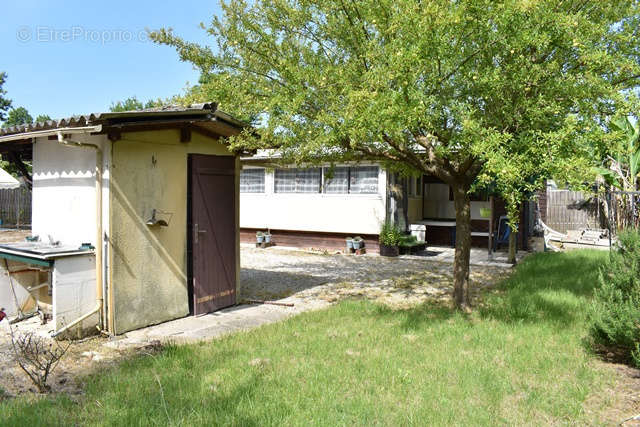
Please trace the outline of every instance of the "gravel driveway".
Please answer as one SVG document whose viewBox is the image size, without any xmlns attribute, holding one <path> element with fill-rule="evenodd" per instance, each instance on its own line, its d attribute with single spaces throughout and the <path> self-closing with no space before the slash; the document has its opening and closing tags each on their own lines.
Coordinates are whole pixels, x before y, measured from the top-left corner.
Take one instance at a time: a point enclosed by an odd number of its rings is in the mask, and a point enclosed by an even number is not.
<svg viewBox="0 0 640 427">
<path fill-rule="evenodd" d="M 436 262 L 425 258 L 411 257 L 388 258 L 375 255 L 339 255 L 314 253 L 278 248 L 260 249 L 247 246 L 243 246 L 241 253 L 241 272 L 242 296 L 246 299 L 275 300 L 290 297 L 303 300 L 320 299 L 331 302 L 336 301 L 341 298 L 357 296 L 379 301 L 394 307 L 404 307 L 435 299 L 448 298 L 452 291 L 452 267 L 450 263 Z M 475 290 L 490 285 L 509 274 L 510 269 L 488 266 L 472 266 L 470 277 Z"/>
</svg>

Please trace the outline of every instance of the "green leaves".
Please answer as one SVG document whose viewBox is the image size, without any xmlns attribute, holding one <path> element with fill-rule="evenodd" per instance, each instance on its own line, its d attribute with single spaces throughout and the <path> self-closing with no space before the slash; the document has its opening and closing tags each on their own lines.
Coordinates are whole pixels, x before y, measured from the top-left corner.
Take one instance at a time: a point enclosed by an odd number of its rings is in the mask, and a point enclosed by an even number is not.
<svg viewBox="0 0 640 427">
<path fill-rule="evenodd" d="M 519 2 L 465 0 L 454 2 L 392 0 L 347 2 L 340 0 L 262 0 L 254 2 L 228 0 L 222 4 L 224 13 L 206 27 L 213 40 L 210 47 L 189 43 L 165 28 L 151 33 L 152 40 L 175 47 L 182 60 L 190 62 L 202 70 L 201 81 L 184 96 L 189 101 L 216 100 L 224 110 L 256 124 L 260 138 L 235 138 L 234 145 L 277 147 L 287 159 L 302 162 L 375 159 L 406 169 L 438 176 L 448 182 L 493 182 L 510 204 L 517 204 L 553 175 L 577 182 L 594 172 L 587 166 L 601 148 L 592 136 L 611 114 L 632 98 L 640 72 L 637 41 L 638 4 L 634 1 L 589 2 L 587 6 L 559 0 Z"/>
</svg>

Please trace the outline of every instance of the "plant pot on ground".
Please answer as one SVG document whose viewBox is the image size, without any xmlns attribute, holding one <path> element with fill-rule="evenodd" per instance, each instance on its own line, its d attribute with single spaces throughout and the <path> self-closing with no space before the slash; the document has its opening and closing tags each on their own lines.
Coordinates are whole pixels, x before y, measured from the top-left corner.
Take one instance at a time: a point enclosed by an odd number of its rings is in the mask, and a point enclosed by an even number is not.
<svg viewBox="0 0 640 427">
<path fill-rule="evenodd" d="M 399 246 L 390 246 L 382 244 L 380 244 L 380 254 L 381 256 L 392 257 L 397 257 L 399 254 Z"/>
<path fill-rule="evenodd" d="M 364 246 L 363 241 L 363 240 L 361 237 L 357 236 L 352 241 L 353 249 L 356 250 L 357 250 L 363 247 Z"/>
<path fill-rule="evenodd" d="M 265 243 L 269 243 L 271 242 L 271 238 L 272 238 L 271 234 L 267 233 L 264 234 L 264 239 Z"/>
<path fill-rule="evenodd" d="M 346 237 L 345 240 L 346 244 L 346 248 L 349 249 L 353 249 L 353 238 L 351 237 Z"/>
<path fill-rule="evenodd" d="M 380 249 L 380 255 L 385 256 L 389 256 L 394 257 L 399 255 L 399 246 L 402 233 L 398 226 L 388 221 L 385 221 L 382 226 L 379 237 Z"/>
<path fill-rule="evenodd" d="M 262 232 L 257 232 L 256 235 L 256 239 L 257 243 L 263 243 L 264 241 L 264 233 Z"/>
</svg>

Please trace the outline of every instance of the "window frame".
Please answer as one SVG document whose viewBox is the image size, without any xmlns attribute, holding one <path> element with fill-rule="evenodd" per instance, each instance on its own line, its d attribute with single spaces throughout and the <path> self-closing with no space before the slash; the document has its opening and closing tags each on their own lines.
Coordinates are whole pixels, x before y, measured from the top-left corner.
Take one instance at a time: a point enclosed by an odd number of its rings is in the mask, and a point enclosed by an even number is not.
<svg viewBox="0 0 640 427">
<path fill-rule="evenodd" d="M 250 167 L 248 168 L 242 168 L 240 172 L 239 183 L 239 192 L 242 194 L 266 194 L 266 168 Z M 242 174 L 250 171 L 252 172 L 257 171 L 262 171 L 261 191 L 243 191 L 242 188 L 243 184 L 242 183 Z"/>
</svg>

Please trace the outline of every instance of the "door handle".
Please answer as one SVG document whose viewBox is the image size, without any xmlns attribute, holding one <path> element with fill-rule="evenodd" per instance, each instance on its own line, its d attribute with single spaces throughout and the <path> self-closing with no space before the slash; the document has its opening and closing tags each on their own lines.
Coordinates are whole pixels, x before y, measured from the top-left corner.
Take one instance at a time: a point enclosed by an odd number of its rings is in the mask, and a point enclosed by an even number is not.
<svg viewBox="0 0 640 427">
<path fill-rule="evenodd" d="M 198 223 L 195 223 L 194 226 L 194 241 L 197 245 L 199 240 L 198 237 L 200 233 L 205 233 L 208 231 L 204 230 L 200 230 L 199 227 Z"/>
</svg>

